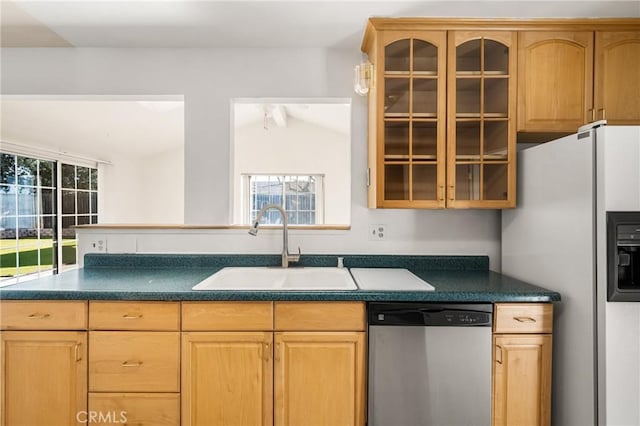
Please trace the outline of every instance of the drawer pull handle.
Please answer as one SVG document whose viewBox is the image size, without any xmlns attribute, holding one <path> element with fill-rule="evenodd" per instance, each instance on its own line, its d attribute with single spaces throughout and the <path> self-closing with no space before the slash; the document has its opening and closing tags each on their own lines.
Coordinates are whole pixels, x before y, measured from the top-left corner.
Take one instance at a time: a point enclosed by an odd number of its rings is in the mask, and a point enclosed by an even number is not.
<svg viewBox="0 0 640 426">
<path fill-rule="evenodd" d="M 496 345 L 496 361 L 498 364 L 502 364 L 502 348 L 500 345 Z M 498 357 L 499 354 L 499 359 Z"/>
<path fill-rule="evenodd" d="M 534 323 L 537 321 L 533 318 L 531 317 L 527 317 L 521 316 L 519 317 L 513 317 L 515 320 L 521 323 Z"/>
<path fill-rule="evenodd" d="M 143 364 L 143 362 L 137 362 L 125 361 L 122 363 L 122 367 L 141 367 Z"/>
<path fill-rule="evenodd" d="M 136 315 L 128 314 L 124 314 L 123 317 L 125 319 L 139 319 L 143 317 L 143 315 L 141 314 L 134 314 Z"/>
<path fill-rule="evenodd" d="M 41 314 L 43 313 L 33 313 L 29 315 L 28 314 L 28 318 L 35 319 L 46 319 L 50 317 L 51 315 L 47 313 Z"/>
</svg>

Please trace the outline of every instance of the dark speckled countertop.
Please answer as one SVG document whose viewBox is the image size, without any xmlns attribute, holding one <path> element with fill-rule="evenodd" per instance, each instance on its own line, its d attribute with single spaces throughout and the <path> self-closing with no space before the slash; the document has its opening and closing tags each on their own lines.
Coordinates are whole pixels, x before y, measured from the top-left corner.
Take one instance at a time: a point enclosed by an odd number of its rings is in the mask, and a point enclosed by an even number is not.
<svg viewBox="0 0 640 426">
<path fill-rule="evenodd" d="M 192 291 L 193 286 L 225 266 L 274 266 L 280 263 L 280 255 L 126 255 L 90 254 L 85 256 L 85 267 L 52 276 L 0 288 L 0 299 L 79 300 L 310 300 L 414 301 L 453 302 L 551 302 L 560 300 L 560 294 L 489 270 L 487 256 L 424 256 L 380 255 L 343 255 L 345 267 L 381 267 L 406 268 L 435 287 L 435 291 L 398 291 L 393 289 L 393 283 L 389 283 L 389 289 L 384 291 L 366 291 L 362 290 L 342 291 L 228 291 Z M 305 255 L 297 265 L 304 266 L 337 266 L 337 255 Z"/>
</svg>

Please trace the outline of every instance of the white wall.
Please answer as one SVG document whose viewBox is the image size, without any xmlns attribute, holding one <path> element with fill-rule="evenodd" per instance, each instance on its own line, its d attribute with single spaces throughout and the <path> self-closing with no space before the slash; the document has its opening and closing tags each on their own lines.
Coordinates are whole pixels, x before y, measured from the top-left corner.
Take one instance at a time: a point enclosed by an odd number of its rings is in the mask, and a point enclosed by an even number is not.
<svg viewBox="0 0 640 426">
<path fill-rule="evenodd" d="M 351 230 L 338 234 L 318 232 L 307 234 L 299 242 L 304 252 L 459 254 L 486 254 L 490 256 L 492 269 L 500 270 L 500 221 L 498 212 L 480 210 L 458 211 L 370 210 L 366 208 L 366 99 L 352 94 L 352 69 L 363 57 L 357 49 L 134 49 L 90 48 L 4 48 L 0 51 L 2 63 L 1 89 L 4 94 L 66 94 L 153 95 L 182 94 L 185 100 L 185 180 L 184 219 L 186 224 L 220 224 L 229 222 L 229 169 L 230 99 L 241 97 L 352 97 Z M 279 234 L 264 232 L 254 239 L 237 236 L 232 232 L 212 236 L 189 232 L 167 232 L 153 236 L 143 232 L 132 235 L 138 251 L 204 252 L 278 251 Z M 368 224 L 388 224 L 387 241 L 374 243 L 367 238 Z"/>
<path fill-rule="evenodd" d="M 235 130 L 234 139 L 234 223 L 242 223 L 240 200 L 242 174 L 324 174 L 325 202 L 324 224 L 348 224 L 350 220 L 351 177 L 350 172 L 351 159 L 350 138 L 349 134 L 340 133 L 290 117 L 289 116 L 286 127 L 271 126 L 267 132 L 263 127 L 262 122 L 252 122 Z"/>
<path fill-rule="evenodd" d="M 183 149 L 180 147 L 160 153 L 156 153 L 149 155 L 133 155 L 113 154 L 110 164 L 99 164 L 99 180 L 100 192 L 99 201 L 100 223 L 143 223 L 148 224 L 171 223 L 183 223 L 184 213 L 184 175 L 183 170 L 184 158 Z"/>
</svg>

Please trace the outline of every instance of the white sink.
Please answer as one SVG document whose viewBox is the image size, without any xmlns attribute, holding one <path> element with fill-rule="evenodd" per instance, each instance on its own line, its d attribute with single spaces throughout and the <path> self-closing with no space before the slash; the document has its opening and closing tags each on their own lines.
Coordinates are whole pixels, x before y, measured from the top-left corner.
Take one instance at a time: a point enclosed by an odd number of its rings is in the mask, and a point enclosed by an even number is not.
<svg viewBox="0 0 640 426">
<path fill-rule="evenodd" d="M 261 290 L 265 291 L 284 290 L 296 290 L 300 291 L 311 290 L 356 290 L 357 287 L 346 268 L 326 267 L 294 267 L 290 268 L 272 267 L 226 267 L 205 279 L 192 288 L 195 290 Z"/>
</svg>

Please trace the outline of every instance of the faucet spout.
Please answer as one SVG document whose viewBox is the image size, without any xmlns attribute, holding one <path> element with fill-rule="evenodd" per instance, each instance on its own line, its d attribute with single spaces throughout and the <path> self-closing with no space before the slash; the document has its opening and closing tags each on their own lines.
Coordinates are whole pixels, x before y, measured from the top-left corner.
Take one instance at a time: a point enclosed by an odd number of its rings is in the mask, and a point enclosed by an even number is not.
<svg viewBox="0 0 640 426">
<path fill-rule="evenodd" d="M 289 266 L 289 262 L 297 262 L 300 258 L 300 249 L 298 249 L 298 254 L 290 254 L 288 250 L 288 230 L 286 210 L 279 205 L 273 204 L 267 204 L 262 207 L 256 216 L 255 220 L 248 231 L 251 236 L 256 236 L 258 232 L 258 228 L 260 221 L 267 210 L 272 209 L 278 210 L 281 213 L 283 226 L 283 247 L 281 255 L 282 257 L 282 267 L 285 268 Z"/>
</svg>

